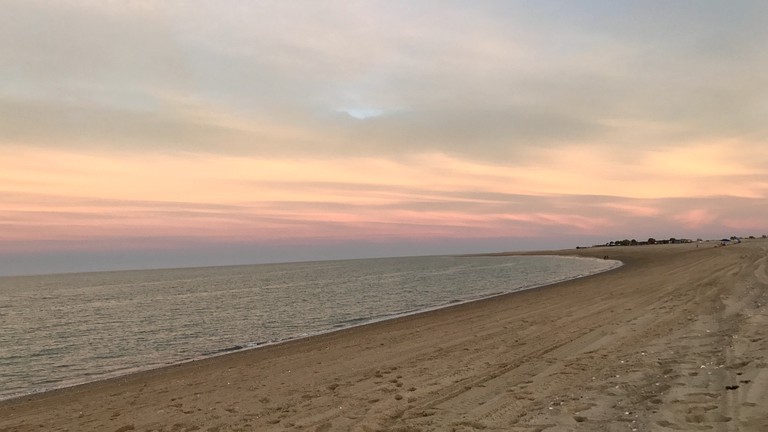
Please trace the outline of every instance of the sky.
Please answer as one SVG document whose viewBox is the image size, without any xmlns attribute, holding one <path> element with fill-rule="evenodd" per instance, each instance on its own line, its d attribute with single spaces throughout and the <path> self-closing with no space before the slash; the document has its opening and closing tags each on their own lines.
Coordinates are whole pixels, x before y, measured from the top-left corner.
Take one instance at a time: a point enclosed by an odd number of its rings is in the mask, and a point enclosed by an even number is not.
<svg viewBox="0 0 768 432">
<path fill-rule="evenodd" d="M 768 25 L 768 3 L 761 1 L 390 1 L 210 1 L 0 0 L 0 251 L 0 275 L 115 269 L 212 265 L 366 257 L 470 253 L 583 246 L 628 238 L 711 238 L 768 234 Z"/>
</svg>

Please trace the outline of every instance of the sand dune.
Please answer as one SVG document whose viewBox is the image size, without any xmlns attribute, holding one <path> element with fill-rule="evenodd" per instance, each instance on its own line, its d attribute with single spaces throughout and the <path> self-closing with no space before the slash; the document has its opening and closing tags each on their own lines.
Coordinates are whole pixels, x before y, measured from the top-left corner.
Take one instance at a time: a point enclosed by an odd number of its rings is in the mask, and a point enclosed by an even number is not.
<svg viewBox="0 0 768 432">
<path fill-rule="evenodd" d="M 620 269 L 575 281 L 259 349 L 0 403 L 0 431 L 284 431 L 289 430 L 326 431 L 636 431 L 661 430 L 766 431 L 768 422 L 768 241 L 756 240 L 730 246 L 667 245 L 563 251 L 559 254 L 618 258 L 627 264 Z"/>
</svg>

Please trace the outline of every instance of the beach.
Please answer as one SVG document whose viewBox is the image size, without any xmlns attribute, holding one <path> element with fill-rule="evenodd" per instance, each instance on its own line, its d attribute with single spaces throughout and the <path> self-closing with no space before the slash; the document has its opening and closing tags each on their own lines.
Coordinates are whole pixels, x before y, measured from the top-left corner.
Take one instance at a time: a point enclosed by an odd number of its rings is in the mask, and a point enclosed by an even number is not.
<svg viewBox="0 0 768 432">
<path fill-rule="evenodd" d="M 768 314 L 768 240 L 749 240 L 720 248 L 714 243 L 598 248 L 545 252 L 550 254 L 618 259 L 626 264 L 615 270 L 571 281 L 377 323 L 55 391 L 0 402 L 0 432 L 45 431 L 313 431 L 527 431 L 768 430 Z"/>
</svg>

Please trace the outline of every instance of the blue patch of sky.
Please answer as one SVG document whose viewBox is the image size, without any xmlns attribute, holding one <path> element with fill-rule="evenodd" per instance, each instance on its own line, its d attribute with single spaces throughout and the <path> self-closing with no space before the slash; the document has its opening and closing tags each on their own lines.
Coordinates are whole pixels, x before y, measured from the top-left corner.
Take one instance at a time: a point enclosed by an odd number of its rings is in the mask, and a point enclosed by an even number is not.
<svg viewBox="0 0 768 432">
<path fill-rule="evenodd" d="M 338 111 L 345 113 L 350 116 L 354 118 L 363 120 L 364 119 L 379 117 L 386 114 L 387 110 L 376 108 L 343 108 Z"/>
</svg>

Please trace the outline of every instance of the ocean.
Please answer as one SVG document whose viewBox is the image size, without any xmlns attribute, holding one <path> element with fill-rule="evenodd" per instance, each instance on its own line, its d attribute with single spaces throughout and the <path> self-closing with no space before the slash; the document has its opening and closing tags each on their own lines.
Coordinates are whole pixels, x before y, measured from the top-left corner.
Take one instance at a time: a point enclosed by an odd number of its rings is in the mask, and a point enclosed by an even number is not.
<svg viewBox="0 0 768 432">
<path fill-rule="evenodd" d="M 465 257 L 435 256 L 196 268 L 81 273 L 0 278 L 0 399 L 98 380 L 142 370 L 198 359 L 240 349 L 251 348 L 390 318 L 535 287 L 609 270 L 621 264 L 617 261 L 547 256 L 477 256 Z"/>
</svg>

